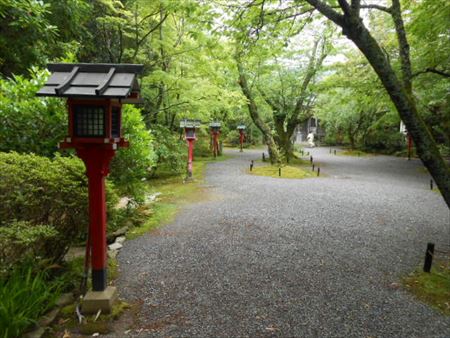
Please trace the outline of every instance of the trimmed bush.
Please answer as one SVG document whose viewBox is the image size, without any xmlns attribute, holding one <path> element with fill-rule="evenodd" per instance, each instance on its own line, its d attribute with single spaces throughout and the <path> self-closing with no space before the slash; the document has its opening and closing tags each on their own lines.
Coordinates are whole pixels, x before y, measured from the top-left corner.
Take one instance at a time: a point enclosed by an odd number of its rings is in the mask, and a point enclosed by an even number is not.
<svg viewBox="0 0 450 338">
<path fill-rule="evenodd" d="M 88 223 L 88 207 L 87 179 L 83 162 L 77 158 L 57 156 L 54 160 L 32 154 L 0 153 L 0 227 L 9 227 L 13 225 L 17 226 L 16 221 L 28 222 L 20 224 L 20 228 L 25 230 L 27 226 L 40 226 L 44 224 L 53 227 L 57 234 L 46 239 L 42 251 L 38 254 L 43 258 L 47 258 L 53 261 L 59 261 L 65 254 L 70 244 L 84 237 Z M 107 184 L 107 193 L 109 214 L 108 219 L 114 222 L 114 207 L 117 202 L 118 198 L 111 184 Z"/>
<path fill-rule="evenodd" d="M 28 222 L 20 221 L 22 222 L 14 222 L 8 225 L 0 227 L 0 279 L 2 276 L 6 277 L 13 268 L 15 266 L 23 265 L 24 261 L 31 260 L 42 255 L 45 250 L 46 243 L 50 240 L 54 240 L 58 233 L 53 226 L 45 225 L 34 225 Z"/>
</svg>

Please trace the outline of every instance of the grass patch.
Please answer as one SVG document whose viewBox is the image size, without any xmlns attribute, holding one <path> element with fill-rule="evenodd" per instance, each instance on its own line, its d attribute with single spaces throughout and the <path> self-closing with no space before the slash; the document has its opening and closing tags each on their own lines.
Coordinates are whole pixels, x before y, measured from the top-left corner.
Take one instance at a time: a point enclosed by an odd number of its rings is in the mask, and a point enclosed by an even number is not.
<svg viewBox="0 0 450 338">
<path fill-rule="evenodd" d="M 360 157 L 364 157 L 373 156 L 373 154 L 367 153 L 363 151 L 359 150 L 352 150 L 348 149 L 348 150 L 341 151 L 337 151 L 336 155 L 341 156 L 347 156 Z"/>
<path fill-rule="evenodd" d="M 5 338 L 22 336 L 22 333 L 31 326 L 43 315 L 54 306 L 57 299 L 59 298 L 61 287 L 59 283 L 49 281 L 46 271 L 34 271 L 35 267 L 31 260 L 27 265 L 17 267 L 8 278 L 0 279 L 0 337 Z"/>
<path fill-rule="evenodd" d="M 426 273 L 420 270 L 419 269 L 401 280 L 405 288 L 423 302 L 428 304 L 437 309 L 445 315 L 450 316 L 450 263 L 448 262 L 438 261 L 436 259 L 430 273 Z"/>
<path fill-rule="evenodd" d="M 306 178 L 317 177 L 317 173 L 312 171 L 311 169 L 302 168 L 288 165 L 281 168 L 281 178 L 279 175 L 279 166 L 274 166 L 269 165 L 265 166 L 254 167 L 250 174 L 254 175 L 265 176 L 276 178 L 280 178 L 301 179 Z"/>
<path fill-rule="evenodd" d="M 157 202 L 152 205 L 152 213 L 148 220 L 141 225 L 130 230 L 127 234 L 127 239 L 132 239 L 168 223 L 172 222 L 175 218 L 177 213 L 184 204 L 201 200 L 205 197 L 205 193 L 200 193 L 207 164 L 213 162 L 223 161 L 233 157 L 229 155 L 222 155 L 215 159 L 212 157 L 199 157 L 194 160 L 193 176 L 192 180 L 185 181 L 185 175 L 169 176 L 163 176 L 149 181 L 149 194 L 157 193 L 161 193 Z"/>
</svg>

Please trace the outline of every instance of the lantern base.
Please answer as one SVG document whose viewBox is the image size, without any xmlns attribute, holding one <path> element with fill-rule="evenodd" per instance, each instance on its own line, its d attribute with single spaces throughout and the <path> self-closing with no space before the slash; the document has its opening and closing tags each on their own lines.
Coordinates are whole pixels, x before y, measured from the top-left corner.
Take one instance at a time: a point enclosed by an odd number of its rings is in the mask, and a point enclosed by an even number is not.
<svg viewBox="0 0 450 338">
<path fill-rule="evenodd" d="M 83 314 L 96 314 L 100 309 L 102 313 L 111 313 L 113 305 L 117 298 L 117 291 L 116 287 L 109 286 L 103 291 L 88 291 L 85 296 L 83 300 L 82 309 Z"/>
<path fill-rule="evenodd" d="M 107 271 L 106 269 L 102 269 L 96 270 L 97 269 L 92 269 L 92 286 L 94 291 L 102 291 L 106 289 L 107 285 Z"/>
</svg>

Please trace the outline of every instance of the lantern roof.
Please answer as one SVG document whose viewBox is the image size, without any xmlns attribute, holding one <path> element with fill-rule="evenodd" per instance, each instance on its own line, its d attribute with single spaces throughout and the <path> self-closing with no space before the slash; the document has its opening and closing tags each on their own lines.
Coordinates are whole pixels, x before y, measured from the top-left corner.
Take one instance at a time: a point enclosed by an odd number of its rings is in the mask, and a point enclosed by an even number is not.
<svg viewBox="0 0 450 338">
<path fill-rule="evenodd" d="M 246 128 L 246 126 L 244 125 L 239 125 L 238 124 L 237 129 L 241 130 L 245 130 Z"/>
<path fill-rule="evenodd" d="M 210 126 L 211 128 L 215 128 L 213 127 L 217 128 L 221 127 L 221 123 L 216 121 L 212 122 L 211 121 Z"/>
<path fill-rule="evenodd" d="M 202 121 L 198 120 L 185 119 L 180 121 L 180 128 L 196 128 L 200 127 Z"/>
<path fill-rule="evenodd" d="M 137 93 L 141 90 L 137 81 L 137 75 L 143 72 L 143 65 L 133 64 L 103 64 L 81 63 L 76 64 L 66 63 L 50 63 L 47 68 L 52 74 L 43 87 L 37 92 L 37 96 L 71 97 L 76 98 L 114 98 L 125 99 L 130 96 L 132 92 Z"/>
</svg>

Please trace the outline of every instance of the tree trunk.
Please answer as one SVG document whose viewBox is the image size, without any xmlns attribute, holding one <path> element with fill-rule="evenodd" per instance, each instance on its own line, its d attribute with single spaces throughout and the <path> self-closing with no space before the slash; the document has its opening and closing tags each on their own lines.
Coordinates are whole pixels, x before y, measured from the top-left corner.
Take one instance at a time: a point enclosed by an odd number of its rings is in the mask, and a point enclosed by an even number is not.
<svg viewBox="0 0 450 338">
<path fill-rule="evenodd" d="M 247 104 L 250 115 L 253 121 L 258 128 L 262 133 L 266 144 L 267 144 L 270 157 L 270 160 L 272 164 L 279 162 L 280 158 L 278 149 L 271 132 L 271 130 L 259 115 L 258 109 L 256 104 L 252 93 L 248 85 L 246 77 L 243 70 L 242 65 L 239 60 L 236 60 L 239 73 L 239 84 L 244 94 L 248 101 Z"/>
</svg>

